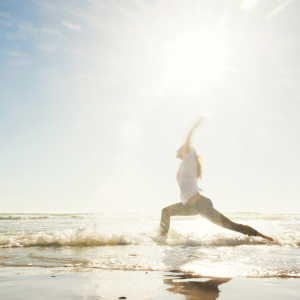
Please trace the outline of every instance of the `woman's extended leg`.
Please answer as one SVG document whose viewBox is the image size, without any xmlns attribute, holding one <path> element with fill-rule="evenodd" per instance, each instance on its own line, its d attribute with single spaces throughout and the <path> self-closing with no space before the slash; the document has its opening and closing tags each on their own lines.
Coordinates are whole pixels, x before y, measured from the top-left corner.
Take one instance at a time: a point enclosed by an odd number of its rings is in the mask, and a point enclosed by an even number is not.
<svg viewBox="0 0 300 300">
<path fill-rule="evenodd" d="M 239 224 L 232 221 L 226 217 L 214 208 L 212 203 L 211 200 L 203 196 L 199 199 L 198 199 L 194 205 L 191 207 L 203 217 L 207 219 L 211 222 L 217 225 L 227 229 L 242 233 L 243 234 L 250 236 L 259 236 L 267 239 L 271 241 L 273 240 L 273 239 L 269 237 L 262 234 L 251 227 L 247 225 Z"/>
<path fill-rule="evenodd" d="M 170 206 L 166 207 L 162 209 L 160 225 L 160 235 L 163 236 L 167 234 L 169 230 L 170 224 L 170 217 L 175 216 L 187 216 L 196 215 L 199 213 L 192 209 L 191 205 L 186 204 L 186 205 L 181 204 L 183 203 L 177 203 Z"/>
</svg>

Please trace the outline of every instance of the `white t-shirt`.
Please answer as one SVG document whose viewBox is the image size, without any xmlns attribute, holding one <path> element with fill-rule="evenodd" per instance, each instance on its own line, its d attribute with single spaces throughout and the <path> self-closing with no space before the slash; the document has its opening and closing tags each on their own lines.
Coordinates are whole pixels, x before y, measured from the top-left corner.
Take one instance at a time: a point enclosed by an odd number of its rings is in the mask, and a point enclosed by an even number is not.
<svg viewBox="0 0 300 300">
<path fill-rule="evenodd" d="M 180 198 L 183 204 L 185 205 L 191 197 L 195 195 L 199 190 L 197 176 L 197 157 L 196 152 L 194 148 L 190 147 L 189 152 L 189 154 L 187 154 L 183 153 L 183 158 L 181 163 L 180 163 L 176 178 L 180 188 L 181 192 Z"/>
</svg>

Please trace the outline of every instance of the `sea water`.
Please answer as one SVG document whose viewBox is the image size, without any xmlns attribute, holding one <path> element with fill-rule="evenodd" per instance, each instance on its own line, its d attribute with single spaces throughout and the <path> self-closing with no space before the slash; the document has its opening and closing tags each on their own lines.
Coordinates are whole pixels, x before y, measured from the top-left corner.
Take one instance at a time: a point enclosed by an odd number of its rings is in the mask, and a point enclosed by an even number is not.
<svg viewBox="0 0 300 300">
<path fill-rule="evenodd" d="M 168 271 L 175 270 L 197 274 L 204 276 L 233 277 L 300 277 L 300 215 L 292 214 L 234 213 L 225 213 L 225 215 L 236 222 L 249 225 L 261 232 L 274 238 L 272 243 L 257 237 L 250 237 L 218 227 L 199 216 L 183 217 L 172 217 L 170 230 L 167 240 L 158 237 L 160 216 L 160 212 L 151 212 L 145 213 L 137 212 L 135 213 L 95 214 L 91 215 L 77 214 L 0 214 L 0 266 L 62 267 L 82 269 L 91 268 L 114 270 L 146 270 Z"/>
</svg>

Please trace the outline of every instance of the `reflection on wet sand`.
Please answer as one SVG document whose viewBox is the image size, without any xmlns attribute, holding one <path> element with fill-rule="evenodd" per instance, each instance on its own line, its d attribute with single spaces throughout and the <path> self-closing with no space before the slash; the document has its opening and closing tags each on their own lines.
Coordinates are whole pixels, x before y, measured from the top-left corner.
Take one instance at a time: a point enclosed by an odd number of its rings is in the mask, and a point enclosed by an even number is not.
<svg viewBox="0 0 300 300">
<path fill-rule="evenodd" d="M 170 292 L 182 294 L 189 300 L 195 299 L 200 300 L 216 300 L 219 296 L 220 291 L 218 288 L 219 285 L 227 282 L 231 280 L 231 278 L 212 278 L 208 279 L 207 277 L 199 276 L 201 275 L 185 274 L 180 273 L 175 275 L 167 275 L 168 279 L 163 279 L 164 283 L 172 287 L 166 289 Z M 169 278 L 173 276 L 175 278 Z"/>
</svg>

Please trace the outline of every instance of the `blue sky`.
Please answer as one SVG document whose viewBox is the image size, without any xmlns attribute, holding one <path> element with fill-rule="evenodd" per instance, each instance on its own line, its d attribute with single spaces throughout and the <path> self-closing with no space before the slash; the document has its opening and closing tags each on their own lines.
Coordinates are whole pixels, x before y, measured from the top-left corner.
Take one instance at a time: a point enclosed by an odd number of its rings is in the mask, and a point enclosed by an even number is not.
<svg viewBox="0 0 300 300">
<path fill-rule="evenodd" d="M 0 171 L 0 199 L 2 212 L 77 212 L 110 210 L 133 211 L 159 210 L 164 206 L 179 202 L 179 193 L 175 178 L 178 162 L 175 155 L 192 123 L 202 114 L 208 115 L 207 121 L 195 134 L 193 142 L 204 161 L 204 175 L 200 186 L 220 211 L 251 211 L 279 213 L 289 212 L 300 213 L 298 176 L 300 163 L 299 122 L 299 22 L 300 4 L 296 1 L 225 0 L 216 4 L 213 0 L 167 1 L 152 0 L 104 1 L 89 0 L 75 1 L 0 0 Z"/>
</svg>

